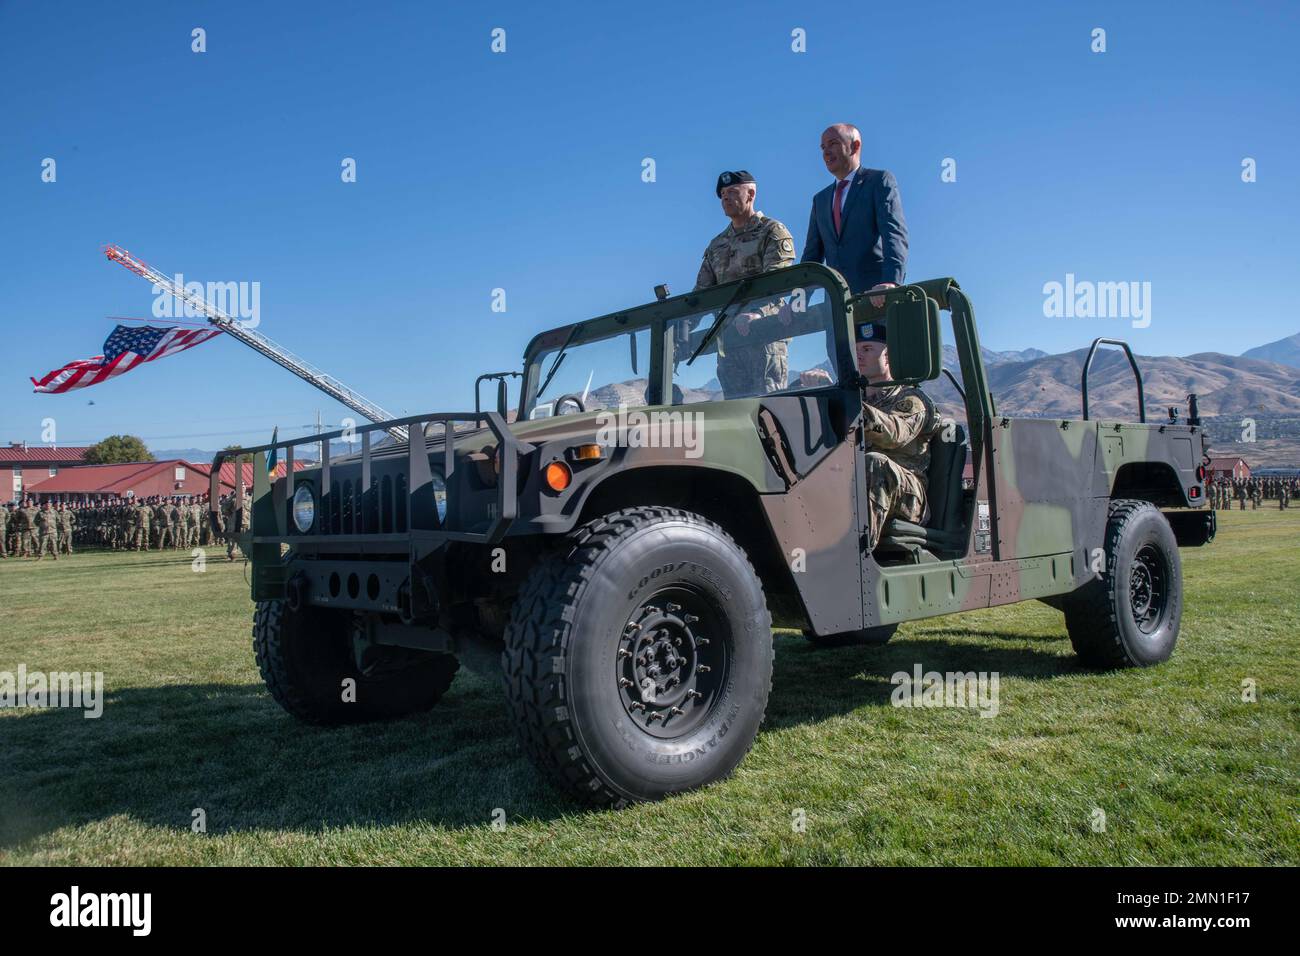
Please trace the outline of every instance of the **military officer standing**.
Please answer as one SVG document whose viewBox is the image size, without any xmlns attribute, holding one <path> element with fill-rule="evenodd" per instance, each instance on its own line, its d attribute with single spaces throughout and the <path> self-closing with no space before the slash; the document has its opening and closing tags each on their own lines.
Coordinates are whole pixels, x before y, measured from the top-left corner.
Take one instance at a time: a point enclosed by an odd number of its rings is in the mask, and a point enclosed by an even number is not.
<svg viewBox="0 0 1300 956">
<path fill-rule="evenodd" d="M 7 543 L 9 519 L 12 508 L 12 501 L 0 507 L 0 558 L 5 558 L 9 557 Z"/>
<path fill-rule="evenodd" d="M 794 245 L 791 234 L 784 224 L 755 210 L 756 183 L 749 171 L 724 171 L 718 178 L 715 191 L 731 224 L 710 242 L 705 251 L 695 286 L 699 290 L 795 264 Z M 779 304 L 770 302 L 761 304 L 749 303 L 743 312 L 734 316 L 720 336 L 717 364 L 717 376 L 725 398 L 748 396 L 785 389 L 788 384 L 788 341 L 783 339 L 767 343 L 745 344 L 750 323 L 763 316 L 777 314 Z"/>
<path fill-rule="evenodd" d="M 56 562 L 58 558 L 56 545 L 57 541 L 57 513 L 51 510 L 47 500 L 36 514 L 33 524 L 36 530 L 36 559 L 40 561 L 47 549 Z"/>
<path fill-rule="evenodd" d="M 76 525 L 76 520 L 73 510 L 64 503 L 60 503 L 58 514 L 59 524 L 59 552 L 71 556 L 73 552 L 72 547 L 73 536 Z"/>
<path fill-rule="evenodd" d="M 33 499 L 27 499 L 20 511 L 22 522 L 20 526 L 20 545 L 21 553 L 26 556 L 32 556 L 36 546 L 36 519 L 38 512 Z"/>
</svg>

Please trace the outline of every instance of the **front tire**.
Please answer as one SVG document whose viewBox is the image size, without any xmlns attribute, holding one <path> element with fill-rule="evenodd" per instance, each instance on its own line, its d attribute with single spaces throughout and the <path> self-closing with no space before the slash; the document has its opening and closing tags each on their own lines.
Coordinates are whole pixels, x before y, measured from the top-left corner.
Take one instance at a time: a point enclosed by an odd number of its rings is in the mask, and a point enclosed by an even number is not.
<svg viewBox="0 0 1300 956">
<path fill-rule="evenodd" d="M 1066 627 L 1077 655 L 1084 664 L 1103 669 L 1152 666 L 1171 657 L 1179 634 L 1183 600 L 1180 557 L 1173 532 L 1161 511 L 1146 501 L 1116 500 L 1110 506 L 1105 543 L 1106 566 L 1100 577 L 1079 590 L 1065 602 Z"/>
<path fill-rule="evenodd" d="M 773 666 L 771 623 L 762 586 L 746 555 L 719 526 L 699 516 L 672 508 L 628 508 L 588 522 L 534 569 L 517 598 L 506 633 L 503 666 L 506 696 L 519 739 L 527 755 L 567 792 L 589 804 L 618 807 L 696 788 L 727 776 L 750 749 L 765 713 Z"/>
<path fill-rule="evenodd" d="M 388 659 L 361 671 L 352 652 L 352 614 L 308 606 L 294 612 L 282 600 L 259 601 L 254 616 L 253 643 L 258 668 L 272 697 L 290 714 L 307 723 L 329 726 L 393 719 L 431 709 L 448 689 L 460 664 L 453 655 L 392 648 Z M 344 680 L 353 680 L 355 690 L 345 698 Z"/>
</svg>

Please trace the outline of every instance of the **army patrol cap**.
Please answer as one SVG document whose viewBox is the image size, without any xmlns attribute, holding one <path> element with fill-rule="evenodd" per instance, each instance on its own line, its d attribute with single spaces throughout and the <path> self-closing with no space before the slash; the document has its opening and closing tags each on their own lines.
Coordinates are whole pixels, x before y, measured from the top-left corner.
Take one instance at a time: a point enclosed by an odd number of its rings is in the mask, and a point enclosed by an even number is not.
<svg viewBox="0 0 1300 956">
<path fill-rule="evenodd" d="M 722 190 L 729 186 L 743 184 L 756 184 L 753 177 L 747 170 L 737 170 L 733 171 L 724 171 L 719 175 L 716 186 L 716 195 L 720 198 Z"/>
<path fill-rule="evenodd" d="M 865 322 L 856 324 L 856 339 L 860 342 L 877 342 L 882 345 L 886 345 L 886 327 L 884 323 Z"/>
</svg>

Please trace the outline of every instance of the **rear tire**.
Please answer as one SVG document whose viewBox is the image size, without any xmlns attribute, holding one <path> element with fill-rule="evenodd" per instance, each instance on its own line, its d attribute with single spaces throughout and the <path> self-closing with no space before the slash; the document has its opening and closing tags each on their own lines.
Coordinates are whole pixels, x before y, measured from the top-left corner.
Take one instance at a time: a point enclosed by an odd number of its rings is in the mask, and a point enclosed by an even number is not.
<svg viewBox="0 0 1300 956">
<path fill-rule="evenodd" d="M 533 569 L 513 606 L 502 657 L 506 697 L 521 745 L 530 758 L 568 793 L 589 804 L 618 807 L 696 788 L 728 776 L 749 750 L 764 716 L 774 664 L 771 624 L 762 586 L 746 555 L 719 526 L 697 515 L 666 507 L 624 508 L 587 523 Z"/>
<path fill-rule="evenodd" d="M 394 648 L 386 669 L 369 668 L 365 673 L 357 668 L 352 645 L 352 614 L 309 607 L 292 612 L 283 601 L 258 601 L 253 625 L 253 645 L 259 670 L 272 697 L 288 712 L 304 722 L 329 726 L 392 719 L 431 709 L 448 689 L 460 664 L 453 655 Z M 344 680 L 355 681 L 355 700 L 344 702 Z"/>
<path fill-rule="evenodd" d="M 820 636 L 806 630 L 802 632 L 805 639 L 818 648 L 827 649 L 855 646 L 885 645 L 893 636 L 900 625 L 894 623 L 870 628 Z"/>
<path fill-rule="evenodd" d="M 1103 669 L 1150 666 L 1165 661 L 1172 655 L 1179 633 L 1183 601 L 1180 557 L 1173 532 L 1161 511 L 1146 501 L 1118 500 L 1111 503 L 1105 538 L 1106 566 L 1100 577 L 1075 592 L 1064 604 L 1066 627 L 1075 650 L 1083 664 Z"/>
</svg>

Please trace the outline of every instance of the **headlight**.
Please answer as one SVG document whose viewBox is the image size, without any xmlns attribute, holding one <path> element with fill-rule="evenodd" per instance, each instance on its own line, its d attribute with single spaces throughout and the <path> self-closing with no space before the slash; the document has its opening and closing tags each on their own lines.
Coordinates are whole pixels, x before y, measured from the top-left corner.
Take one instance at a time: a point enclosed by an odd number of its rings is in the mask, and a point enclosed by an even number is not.
<svg viewBox="0 0 1300 956">
<path fill-rule="evenodd" d="M 293 496 L 292 507 L 293 519 L 299 533 L 306 533 L 311 527 L 314 521 L 315 507 L 315 501 L 310 487 L 306 485 L 299 485 Z"/>
<path fill-rule="evenodd" d="M 431 481 L 435 503 L 438 519 L 440 524 L 445 521 L 447 509 L 447 491 L 445 481 L 441 473 L 433 472 Z"/>
</svg>

